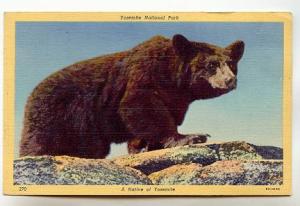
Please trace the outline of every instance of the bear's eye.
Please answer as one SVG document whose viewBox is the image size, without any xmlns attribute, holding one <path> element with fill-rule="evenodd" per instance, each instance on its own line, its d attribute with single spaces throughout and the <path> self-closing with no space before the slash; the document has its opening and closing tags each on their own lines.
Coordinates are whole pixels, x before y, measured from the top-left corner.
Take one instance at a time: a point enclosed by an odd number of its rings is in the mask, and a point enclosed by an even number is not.
<svg viewBox="0 0 300 206">
<path fill-rule="evenodd" d="M 235 62 L 231 60 L 230 61 L 226 61 L 226 63 L 228 66 L 236 76 L 237 73 L 236 62 Z"/>
<path fill-rule="evenodd" d="M 220 66 L 220 63 L 216 61 L 211 61 L 213 62 L 209 62 L 207 66 L 207 68 L 209 71 L 213 71 L 217 69 L 216 68 Z"/>
<path fill-rule="evenodd" d="M 235 67 L 234 66 L 234 61 L 230 60 L 225 62 L 227 63 L 226 64 L 231 68 Z"/>
</svg>

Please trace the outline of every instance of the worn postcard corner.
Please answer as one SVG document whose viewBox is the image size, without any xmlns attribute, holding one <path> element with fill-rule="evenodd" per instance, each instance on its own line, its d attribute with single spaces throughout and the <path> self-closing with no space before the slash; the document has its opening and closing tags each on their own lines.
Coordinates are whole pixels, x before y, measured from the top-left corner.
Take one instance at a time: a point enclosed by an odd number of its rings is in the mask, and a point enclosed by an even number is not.
<svg viewBox="0 0 300 206">
<path fill-rule="evenodd" d="M 8 195 L 176 195 L 184 196 L 219 195 L 291 195 L 291 140 L 292 18 L 291 13 L 175 13 L 144 12 L 138 13 L 21 13 L 5 13 L 4 114 L 4 193 Z"/>
</svg>

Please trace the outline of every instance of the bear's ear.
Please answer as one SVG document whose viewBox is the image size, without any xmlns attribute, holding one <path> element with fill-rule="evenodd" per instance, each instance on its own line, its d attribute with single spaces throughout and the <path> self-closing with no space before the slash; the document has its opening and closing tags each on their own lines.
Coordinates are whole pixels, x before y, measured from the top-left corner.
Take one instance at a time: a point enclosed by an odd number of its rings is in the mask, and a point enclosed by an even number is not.
<svg viewBox="0 0 300 206">
<path fill-rule="evenodd" d="M 225 48 L 225 50 L 229 52 L 229 56 L 235 61 L 239 61 L 243 55 L 244 51 L 245 44 L 243 43 L 245 42 L 238 40 L 240 41 L 236 41 Z"/>
<path fill-rule="evenodd" d="M 172 43 L 176 53 L 177 54 L 181 56 L 186 56 L 188 53 L 191 46 L 191 45 L 190 41 L 186 39 L 183 35 L 177 34 L 173 36 Z"/>
</svg>

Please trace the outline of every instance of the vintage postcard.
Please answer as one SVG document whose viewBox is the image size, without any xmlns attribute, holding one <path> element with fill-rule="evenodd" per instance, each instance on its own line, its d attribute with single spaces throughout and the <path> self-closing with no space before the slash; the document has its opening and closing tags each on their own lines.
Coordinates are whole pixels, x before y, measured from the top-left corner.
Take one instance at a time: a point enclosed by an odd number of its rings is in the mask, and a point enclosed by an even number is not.
<svg viewBox="0 0 300 206">
<path fill-rule="evenodd" d="M 10 195 L 226 195 L 291 195 L 291 77 L 292 17 L 290 13 L 5 13 L 4 116 L 4 193 Z"/>
</svg>

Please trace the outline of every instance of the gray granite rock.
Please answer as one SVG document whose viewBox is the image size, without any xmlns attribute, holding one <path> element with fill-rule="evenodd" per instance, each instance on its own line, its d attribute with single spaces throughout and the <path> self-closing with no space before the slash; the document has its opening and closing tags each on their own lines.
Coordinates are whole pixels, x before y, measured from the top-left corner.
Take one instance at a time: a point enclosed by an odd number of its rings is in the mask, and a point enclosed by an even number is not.
<svg viewBox="0 0 300 206">
<path fill-rule="evenodd" d="M 240 141 L 235 141 L 231 142 L 196 144 L 182 146 L 130 155 L 121 156 L 112 160 L 102 159 L 88 159 L 63 156 L 47 156 L 25 157 L 14 160 L 14 183 L 19 185 L 28 184 L 44 185 L 47 184 L 72 185 L 76 184 L 95 185 L 121 185 L 140 184 L 144 185 L 153 184 L 166 184 L 175 185 L 179 184 L 206 185 L 278 185 L 282 184 L 283 174 L 282 149 L 277 147 L 265 146 L 259 146 Z"/>
<path fill-rule="evenodd" d="M 197 145 L 189 145 L 171 148 L 142 153 L 131 155 L 124 156 L 114 159 L 114 163 L 124 166 L 128 166 L 136 169 L 141 171 L 145 174 L 150 174 L 157 171 L 164 169 L 173 165 L 185 163 L 198 163 L 204 165 L 208 165 L 218 160 L 216 151 L 204 145 L 199 144 Z"/>
<path fill-rule="evenodd" d="M 139 171 L 129 167 L 121 167 L 108 160 L 83 159 L 65 156 L 58 156 L 54 157 L 48 156 L 39 156 L 37 157 L 27 157 L 18 159 L 14 161 L 14 183 L 21 185 L 29 185 L 33 184 L 40 185 L 47 185 L 51 184 L 68 185 L 78 184 L 89 185 L 118 185 L 141 184 L 152 184 L 148 177 Z"/>
<path fill-rule="evenodd" d="M 204 167 L 199 164 L 194 164 L 194 163 L 182 165 L 176 165 L 157 172 L 151 174 L 149 177 L 152 180 L 153 184 L 164 185 L 281 185 L 283 180 L 282 178 L 283 166 L 282 161 L 272 161 L 268 160 L 256 161 L 247 160 L 249 161 L 233 160 L 226 160 L 222 161 L 218 161 L 210 165 Z"/>
<path fill-rule="evenodd" d="M 139 170 L 148 175 L 152 173 L 169 167 L 174 165 L 186 163 L 198 163 L 202 165 L 208 165 L 220 160 L 252 160 L 275 159 L 282 159 L 282 148 L 260 146 L 256 146 L 243 141 L 231 141 L 233 142 L 217 143 L 213 143 L 199 144 L 189 145 L 148 152 L 132 155 L 128 155 L 116 158 L 113 161 L 117 164 L 124 166 L 132 167 Z"/>
</svg>

